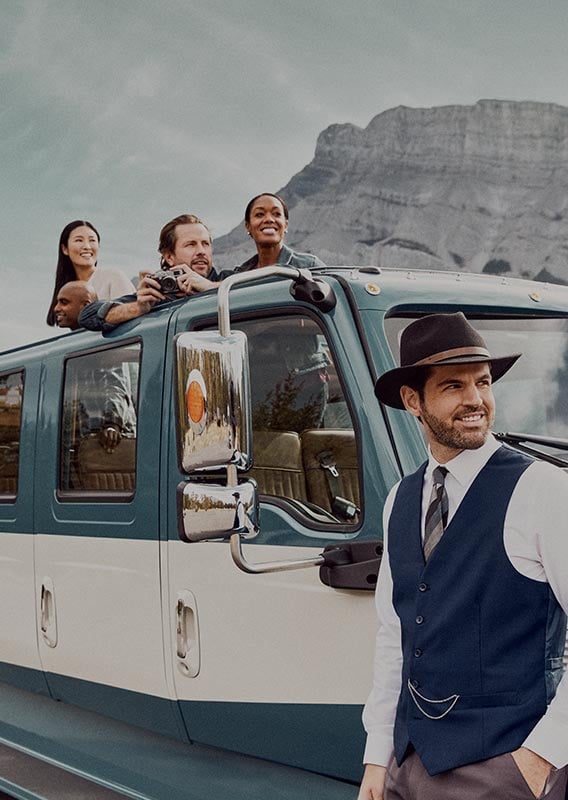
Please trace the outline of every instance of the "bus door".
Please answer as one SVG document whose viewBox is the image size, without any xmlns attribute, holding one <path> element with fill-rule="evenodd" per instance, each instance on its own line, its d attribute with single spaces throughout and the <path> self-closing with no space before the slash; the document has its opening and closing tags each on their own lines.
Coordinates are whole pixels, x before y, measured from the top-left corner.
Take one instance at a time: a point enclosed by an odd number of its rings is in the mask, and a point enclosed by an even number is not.
<svg viewBox="0 0 568 800">
<path fill-rule="evenodd" d="M 179 485 L 216 480 L 211 474 L 185 475 L 180 467 L 176 439 L 176 391 L 171 394 L 170 459 L 162 465 L 168 472 L 168 536 L 169 630 L 176 691 L 190 737 L 196 741 L 355 780 L 359 779 L 363 739 L 360 715 L 371 681 L 374 617 L 373 591 L 333 589 L 321 582 L 317 567 L 252 575 L 239 570 L 231 558 L 228 541 L 182 541 Z M 327 326 L 314 314 L 285 308 L 236 318 L 230 327 L 246 332 L 249 351 L 254 466 L 247 476 L 256 480 L 260 494 L 260 535 L 243 545 L 247 556 L 254 563 L 316 556 L 326 545 L 363 539 L 379 541 L 380 511 L 387 489 L 382 475 L 372 476 L 371 461 L 365 465 L 364 441 L 371 443 L 377 432 L 370 431 L 364 412 L 364 391 L 372 397 L 372 382 L 353 332 Z M 350 359 L 342 348 L 354 346 Z M 175 387 L 182 399 L 184 386 Z"/>
<path fill-rule="evenodd" d="M 36 424 L 41 367 L 41 362 L 32 351 L 23 349 L 20 353 L 4 357 L 0 362 L 0 654 L 0 680 L 38 693 L 48 693 L 42 672 L 37 645 L 34 576 L 33 525 Z"/>
<path fill-rule="evenodd" d="M 161 602 L 159 527 L 160 474 L 158 469 L 164 336 L 155 327 L 147 326 L 145 335 L 108 339 L 81 333 L 76 340 L 87 345 L 53 353 L 46 359 L 43 396 L 39 420 L 38 465 L 36 476 L 36 581 L 39 646 L 43 665 L 53 697 L 164 733 L 183 735 L 164 669 Z"/>
</svg>

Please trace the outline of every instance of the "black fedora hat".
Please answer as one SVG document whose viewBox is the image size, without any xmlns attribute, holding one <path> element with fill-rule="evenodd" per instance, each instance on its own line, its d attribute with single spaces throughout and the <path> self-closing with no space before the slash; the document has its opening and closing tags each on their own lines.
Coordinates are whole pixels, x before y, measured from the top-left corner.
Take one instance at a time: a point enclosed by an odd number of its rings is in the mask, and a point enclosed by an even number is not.
<svg viewBox="0 0 568 800">
<path fill-rule="evenodd" d="M 381 402 L 394 408 L 405 409 L 400 394 L 400 388 L 411 380 L 415 371 L 434 366 L 486 362 L 490 362 L 493 383 L 502 377 L 513 365 L 522 354 L 517 354 L 495 358 L 491 356 L 482 337 L 470 324 L 462 312 L 426 315 L 415 321 L 406 327 L 401 335 L 400 356 L 401 366 L 386 372 L 380 376 L 375 385 L 375 394 Z"/>
</svg>

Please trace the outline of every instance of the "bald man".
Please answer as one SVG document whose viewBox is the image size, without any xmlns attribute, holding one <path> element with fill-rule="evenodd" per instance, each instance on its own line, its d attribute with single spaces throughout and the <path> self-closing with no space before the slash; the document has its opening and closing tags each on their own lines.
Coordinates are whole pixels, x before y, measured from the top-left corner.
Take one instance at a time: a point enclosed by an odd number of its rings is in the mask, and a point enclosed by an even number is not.
<svg viewBox="0 0 568 800">
<path fill-rule="evenodd" d="M 54 308 L 56 323 L 58 327 L 76 330 L 81 327 L 78 322 L 78 318 L 81 311 L 88 304 L 97 300 L 97 295 L 93 288 L 87 283 L 83 281 L 72 281 L 65 284 L 58 293 L 57 298 L 57 302 Z"/>
</svg>

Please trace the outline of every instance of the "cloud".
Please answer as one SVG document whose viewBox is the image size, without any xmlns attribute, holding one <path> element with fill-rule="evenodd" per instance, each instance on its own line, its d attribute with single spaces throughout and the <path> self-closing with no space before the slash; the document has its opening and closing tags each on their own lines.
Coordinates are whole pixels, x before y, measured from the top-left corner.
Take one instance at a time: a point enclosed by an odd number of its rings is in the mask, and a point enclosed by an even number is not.
<svg viewBox="0 0 568 800">
<path fill-rule="evenodd" d="M 337 0 L 318 4 L 297 0 L 229 2 L 225 0 L 163 0 L 16 0 L 4 4 L 0 44 L 2 215 L 0 219 L 0 264 L 22 266 L 10 275 L 19 299 L 1 309 L 20 336 L 17 313 L 23 306 L 42 323 L 54 276 L 58 233 L 71 218 L 91 218 L 102 233 L 101 265 L 122 267 L 130 274 L 141 266 L 155 266 L 157 235 L 162 223 L 184 210 L 200 214 L 219 236 L 240 221 L 246 201 L 260 190 L 280 188 L 312 158 L 318 134 L 331 123 L 350 122 L 364 128 L 375 115 L 394 105 L 470 104 L 481 97 L 533 98 L 568 104 L 568 69 L 564 40 L 568 11 L 565 0 L 536 4 L 531 0 L 472 0 L 467 4 L 448 0 L 357 0 L 350 4 Z"/>
</svg>

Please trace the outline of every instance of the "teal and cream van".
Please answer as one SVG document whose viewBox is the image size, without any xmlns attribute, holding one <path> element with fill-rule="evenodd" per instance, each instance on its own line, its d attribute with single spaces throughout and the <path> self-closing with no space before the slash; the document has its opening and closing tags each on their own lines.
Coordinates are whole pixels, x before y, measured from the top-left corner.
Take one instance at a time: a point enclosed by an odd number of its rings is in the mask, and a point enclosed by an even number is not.
<svg viewBox="0 0 568 800">
<path fill-rule="evenodd" d="M 132 797 L 142 800 L 257 800 L 356 799 L 364 741 L 360 716 L 371 682 L 375 620 L 373 593 L 381 551 L 381 512 L 389 487 L 424 460 L 425 448 L 419 424 L 404 412 L 380 407 L 372 391 L 378 375 L 396 364 L 401 330 L 424 313 L 462 310 L 482 333 L 494 355 L 522 351 L 523 357 L 495 388 L 499 413 L 495 428 L 506 442 L 564 466 L 568 435 L 568 288 L 461 273 L 329 267 L 312 272 L 275 267 L 232 276 L 218 290 L 168 304 L 105 335 L 79 331 L 0 354 L 0 790 L 20 799 Z M 120 443 L 109 446 L 104 430 L 118 427 Z"/>
</svg>

